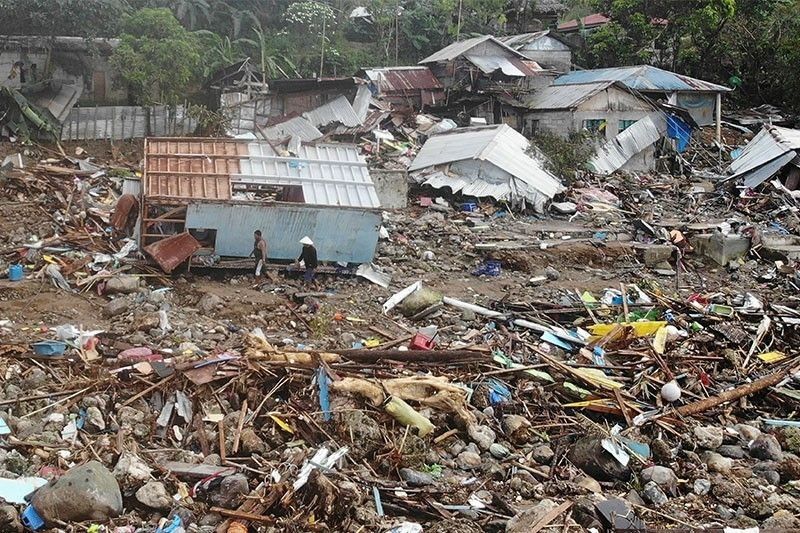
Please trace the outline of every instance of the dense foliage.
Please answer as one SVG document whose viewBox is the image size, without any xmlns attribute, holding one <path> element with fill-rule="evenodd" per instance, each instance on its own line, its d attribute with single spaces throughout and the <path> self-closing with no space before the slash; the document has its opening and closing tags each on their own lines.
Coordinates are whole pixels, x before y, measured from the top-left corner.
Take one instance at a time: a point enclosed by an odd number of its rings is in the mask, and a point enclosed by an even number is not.
<svg viewBox="0 0 800 533">
<path fill-rule="evenodd" d="M 540 29 L 540 7 L 555 2 L 530 0 L 19 0 L 0 0 L 0 33 L 32 35 L 121 36 L 124 43 L 114 58 L 122 79 L 133 88 L 139 100 L 174 99 L 219 68 L 248 57 L 271 77 L 350 75 L 365 66 L 413 64 L 456 39 L 483 33 L 503 34 Z M 560 0 L 568 9 L 561 12 L 561 20 L 596 12 L 610 16 L 613 22 L 599 29 L 578 34 L 574 61 L 585 68 L 646 63 L 737 87 L 734 96 L 741 104 L 752 105 L 768 102 L 800 110 L 800 82 L 792 70 L 800 63 L 800 0 Z M 130 20 L 153 18 L 153 8 L 166 8 L 171 14 L 170 21 L 161 10 L 157 26 L 169 32 L 168 36 L 131 32 Z"/>
</svg>

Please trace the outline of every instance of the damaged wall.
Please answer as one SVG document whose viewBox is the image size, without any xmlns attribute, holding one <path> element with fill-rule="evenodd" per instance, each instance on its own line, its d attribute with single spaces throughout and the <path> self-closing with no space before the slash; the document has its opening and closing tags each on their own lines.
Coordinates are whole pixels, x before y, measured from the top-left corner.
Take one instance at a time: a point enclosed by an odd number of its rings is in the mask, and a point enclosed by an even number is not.
<svg viewBox="0 0 800 533">
<path fill-rule="evenodd" d="M 525 114 L 524 121 L 526 128 L 534 132 L 547 132 L 566 138 L 569 134 L 584 129 L 585 121 L 604 120 L 606 124 L 604 131 L 606 140 L 611 140 L 628 126 L 651 113 L 653 109 L 652 105 L 628 92 L 617 88 L 610 86 L 572 109 L 538 110 L 533 110 Z"/>
<path fill-rule="evenodd" d="M 126 87 L 113 85 L 113 73 L 109 61 L 110 56 L 118 41 L 114 39 L 85 39 L 78 37 L 52 37 L 54 38 L 20 36 L 8 38 L 0 43 L 0 79 L 4 85 L 19 89 L 22 85 L 19 67 L 14 68 L 15 63 L 22 62 L 26 83 L 48 79 L 53 79 L 71 85 L 81 86 L 80 104 L 127 104 L 128 95 Z"/>
<path fill-rule="evenodd" d="M 403 170 L 375 169 L 370 169 L 370 174 L 382 208 L 391 209 L 399 209 L 407 207 L 408 201 L 409 180 L 407 171 Z"/>
</svg>

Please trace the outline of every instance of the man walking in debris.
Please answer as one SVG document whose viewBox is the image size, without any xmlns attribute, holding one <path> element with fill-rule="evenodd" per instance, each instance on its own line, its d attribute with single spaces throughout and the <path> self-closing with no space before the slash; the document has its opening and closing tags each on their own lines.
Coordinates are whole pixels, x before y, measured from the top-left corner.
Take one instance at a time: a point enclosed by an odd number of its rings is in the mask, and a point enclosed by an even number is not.
<svg viewBox="0 0 800 533">
<path fill-rule="evenodd" d="M 305 282 L 310 283 L 314 281 L 315 272 L 318 265 L 317 251 L 315 249 L 313 241 L 307 236 L 299 241 L 303 246 L 301 253 L 297 261 L 298 263 L 302 262 L 305 266 L 305 271 L 304 278 Z"/>
<path fill-rule="evenodd" d="M 255 273 L 256 278 L 260 277 L 262 269 L 267 256 L 267 241 L 262 237 L 262 233 L 259 229 L 254 232 L 254 248 L 250 255 L 255 257 L 256 264 Z"/>
</svg>

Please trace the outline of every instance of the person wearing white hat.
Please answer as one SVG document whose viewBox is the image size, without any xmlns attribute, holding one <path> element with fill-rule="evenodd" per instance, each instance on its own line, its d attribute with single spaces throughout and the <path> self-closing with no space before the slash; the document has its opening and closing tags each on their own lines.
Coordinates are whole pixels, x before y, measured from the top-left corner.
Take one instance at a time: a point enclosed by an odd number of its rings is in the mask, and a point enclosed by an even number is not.
<svg viewBox="0 0 800 533">
<path fill-rule="evenodd" d="M 305 266 L 304 280 L 307 282 L 313 282 L 318 263 L 317 252 L 314 246 L 314 244 L 310 237 L 305 236 L 298 242 L 303 245 L 303 247 L 300 255 L 297 261 L 298 263 L 302 262 Z"/>
</svg>

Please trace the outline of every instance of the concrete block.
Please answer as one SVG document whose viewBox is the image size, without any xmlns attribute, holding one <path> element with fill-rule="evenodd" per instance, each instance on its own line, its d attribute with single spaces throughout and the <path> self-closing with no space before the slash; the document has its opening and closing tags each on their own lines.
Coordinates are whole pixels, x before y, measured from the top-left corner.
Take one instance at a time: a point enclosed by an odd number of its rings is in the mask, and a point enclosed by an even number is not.
<svg viewBox="0 0 800 533">
<path fill-rule="evenodd" d="M 670 261 L 674 250 L 674 246 L 663 244 L 639 244 L 635 246 L 644 264 L 649 267 L 654 267 L 661 263 Z"/>
<path fill-rule="evenodd" d="M 398 209 L 407 207 L 408 190 L 409 188 L 407 171 L 401 170 L 370 169 L 370 176 L 373 182 L 382 208 L 387 209 Z"/>
<path fill-rule="evenodd" d="M 743 257 L 749 252 L 751 244 L 750 238 L 738 235 L 724 236 L 719 233 L 715 233 L 711 237 L 702 251 L 697 251 L 712 259 L 720 265 L 724 266 L 728 265 L 731 261 Z"/>
</svg>

